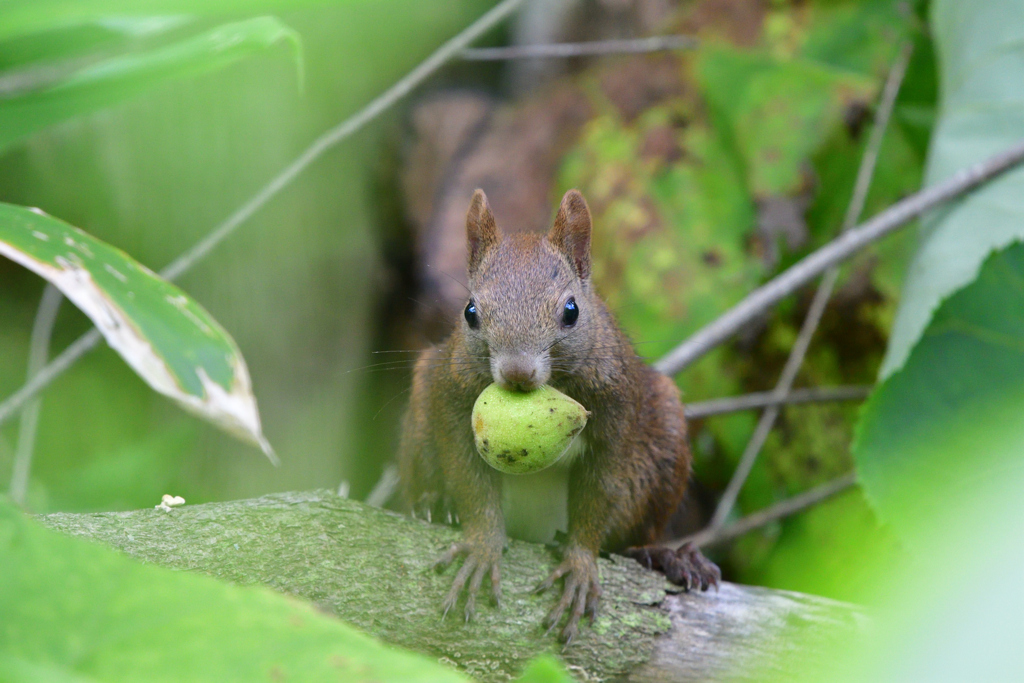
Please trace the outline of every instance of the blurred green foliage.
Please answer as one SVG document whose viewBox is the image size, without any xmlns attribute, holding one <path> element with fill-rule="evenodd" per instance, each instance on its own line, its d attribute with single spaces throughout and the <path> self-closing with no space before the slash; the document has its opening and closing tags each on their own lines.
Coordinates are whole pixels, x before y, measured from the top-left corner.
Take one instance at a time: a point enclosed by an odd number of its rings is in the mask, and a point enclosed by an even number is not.
<svg viewBox="0 0 1024 683">
<path fill-rule="evenodd" d="M 175 492 L 192 502 L 250 496 L 269 491 L 331 486 L 350 478 L 355 494 L 370 488 L 383 462 L 355 455 L 352 414 L 368 375 L 347 372 L 364 364 L 371 342 L 375 296 L 386 281 L 377 240 L 375 178 L 400 114 L 390 115 L 326 156 L 179 283 L 234 335 L 249 364 L 267 435 L 285 462 L 274 470 L 253 450 L 184 415 L 134 377 L 108 348 L 92 353 L 46 391 L 29 495 L 30 508 L 37 511 L 133 508 L 155 504 L 162 493 Z M 302 38 L 305 70 L 301 92 L 294 62 L 283 49 L 263 50 L 215 71 L 160 85 L 120 104 L 39 132 L 0 155 L 0 200 L 45 209 L 118 247 L 155 270 L 170 262 L 258 190 L 321 132 L 360 108 L 491 5 L 487 0 L 461 0 L 437 5 L 407 0 L 377 2 L 147 3 L 144 12 L 161 11 L 148 34 L 136 23 L 101 20 L 111 11 L 138 18 L 139 2 L 20 2 L 5 9 L 0 54 L 0 70 L 24 68 L 53 54 L 65 63 L 77 56 L 137 55 L 269 9 Z M 10 262 L 0 261 L 0 396 L 7 396 L 24 382 L 30 329 L 42 282 Z M 53 347 L 55 353 L 86 329 L 85 317 L 67 305 L 59 317 Z M 17 423 L 0 426 L 0 481 L 8 482 Z M 43 44 L 13 35 L 45 30 Z M 98 489 L 85 485 L 110 476 Z"/>
<path fill-rule="evenodd" d="M 953 204 L 928 215 L 907 281 L 880 386 L 863 410 L 854 450 L 861 480 L 880 514 L 903 538 L 912 538 L 942 516 L 967 485 L 980 491 L 997 490 L 1005 479 L 1019 479 L 1024 448 L 1024 423 L 1019 418 L 1024 399 L 1024 247 L 1020 216 L 1024 170 L 1014 169 Z M 939 0 L 933 9 L 932 24 L 942 68 L 942 102 L 927 168 L 927 181 L 935 183 L 1019 141 L 1024 130 L 1024 108 L 1016 94 L 1024 46 L 1024 10 L 1019 3 L 997 0 L 973 9 L 949 0 Z M 1001 520 L 993 518 L 988 524 L 999 528 Z"/>
<path fill-rule="evenodd" d="M 794 669 L 778 680 L 833 681 L 1013 681 L 1024 675 L 1024 657 L 1019 646 L 1024 629 L 1024 588 L 1019 577 L 1024 555 L 1022 488 L 1024 484 L 1024 424 L 1020 419 L 1024 393 L 1024 242 L 993 253 L 982 266 L 976 280 L 942 301 L 902 368 L 883 381 L 865 407 L 854 449 L 863 489 L 902 547 L 898 562 L 866 544 L 858 558 L 832 562 L 830 569 L 843 577 L 870 577 L 858 585 L 858 597 L 871 607 L 872 625 L 861 638 L 832 648 L 825 671 L 794 661 Z M 797 576 L 807 565 L 790 568 Z"/>
<path fill-rule="evenodd" d="M 1024 6 L 1014 1 L 994 0 L 975 6 L 945 2 L 936 3 L 931 23 L 941 64 L 942 114 L 936 125 L 925 180 L 931 185 L 949 177 L 961 168 L 979 162 L 1021 140 L 1024 129 L 1024 113 L 1018 89 L 1024 36 Z M 921 245 L 909 267 L 904 296 L 883 369 L 885 377 L 899 368 L 922 333 L 933 311 L 944 298 L 973 280 L 990 252 L 1024 238 L 1024 226 L 1017 207 L 1024 190 L 1024 172 L 1017 169 L 981 188 L 964 201 L 934 212 L 924 221 Z"/>
<path fill-rule="evenodd" d="M 785 680 L 1019 680 L 1024 674 L 1024 657 L 1019 646 L 1024 629 L 1024 593 L 1019 577 L 1024 554 L 1022 491 L 1024 484 L 1024 314 L 1024 242 L 1020 241 L 1021 172 L 1018 168 L 928 217 L 906 283 L 880 383 L 861 412 L 853 449 L 862 490 L 899 550 L 897 556 L 877 543 L 865 543 L 861 553 L 831 567 L 837 577 L 859 583 L 853 594 L 872 606 L 874 624 L 863 640 L 836 649 L 827 671 L 811 670 Z M 951 0 L 936 0 L 931 18 L 944 84 L 934 139 L 928 158 L 928 181 L 933 183 L 1020 140 L 1024 113 L 1016 96 L 1023 46 L 1019 3 L 1002 0 L 969 5 Z M 789 579 L 809 569 L 806 562 L 790 567 Z M 825 510 L 818 509 L 798 520 L 802 526 Z M 972 589 L 973 577 L 984 577 L 982 589 Z"/>
<path fill-rule="evenodd" d="M 35 64 L 8 72 L 5 79 L 10 85 L 0 112 L 0 150 L 34 132 L 68 119 L 107 107 L 164 81 L 193 77 L 222 67 L 282 41 L 290 43 L 301 75 L 300 45 L 298 35 L 274 17 L 258 17 L 252 19 L 226 24 L 168 45 L 97 60 L 82 59 L 89 65 L 75 69 L 72 64 Z"/>
<path fill-rule="evenodd" d="M 654 359 L 719 315 L 757 285 L 838 234 L 871 126 L 871 110 L 903 41 L 914 41 L 915 52 L 883 145 L 864 211 L 865 218 L 919 188 L 936 91 L 931 44 L 903 3 L 892 0 L 849 1 L 775 4 L 762 18 L 758 36 L 743 43 L 711 21 L 697 27 L 703 48 L 678 60 L 672 94 L 633 117 L 607 95 L 608 76 L 598 67 L 586 80 L 595 114 L 562 167 L 558 188 L 581 187 L 595 214 L 595 277 L 598 287 L 644 356 Z M 892 557 L 897 547 L 856 488 L 790 521 L 748 535 L 719 558 L 733 579 L 851 599 L 867 579 L 829 570 L 837 564 L 854 565 L 866 545 Z M 868 249 L 849 263 L 796 382 L 799 387 L 874 383 L 915 237 L 907 231 Z M 749 513 L 838 476 L 854 467 L 849 448 L 858 411 L 854 404 L 794 406 L 785 410 L 741 494 L 738 513 Z M 678 377 L 685 399 L 691 401 L 772 389 L 796 337 L 812 292 L 810 288 L 746 331 L 735 344 L 717 349 Z M 710 418 L 690 426 L 697 480 L 713 491 L 724 489 L 755 426 L 756 412 Z M 693 17 L 715 12 L 715 3 L 695 3 Z M 695 21 L 682 12 L 681 24 L 691 30 Z M 807 225 L 792 230 L 802 214 Z"/>
</svg>

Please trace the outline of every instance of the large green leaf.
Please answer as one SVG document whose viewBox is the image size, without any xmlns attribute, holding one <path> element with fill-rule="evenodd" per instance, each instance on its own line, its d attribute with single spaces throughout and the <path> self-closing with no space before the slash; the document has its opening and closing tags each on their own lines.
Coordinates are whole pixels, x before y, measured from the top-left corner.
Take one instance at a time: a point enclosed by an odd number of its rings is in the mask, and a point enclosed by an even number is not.
<svg viewBox="0 0 1024 683">
<path fill-rule="evenodd" d="M 1024 244 L 1018 243 L 989 257 L 975 281 L 942 303 L 902 368 L 877 389 L 864 409 L 854 448 L 861 482 L 883 517 L 908 539 L 929 526 L 930 520 L 940 519 L 952 500 L 962 497 L 967 492 L 995 488 L 1003 477 L 1022 479 L 1024 467 Z"/>
<path fill-rule="evenodd" d="M 301 58 L 297 34 L 274 17 L 259 17 L 223 25 L 171 45 L 110 58 L 83 68 L 43 87 L 3 100 L 0 106 L 0 150 L 36 131 L 67 119 L 103 108 L 130 97 L 151 86 L 170 80 L 190 77 L 222 67 L 284 40 L 291 45 L 301 68 Z"/>
<path fill-rule="evenodd" d="M 461 675 L 426 657 L 389 647 L 307 604 L 260 587 L 239 587 L 202 576 L 145 565 L 107 548 L 43 529 L 0 497 L 0 682 L 164 681 L 170 682 L 275 681 L 363 681 L 426 682 L 465 681 Z M 536 675 L 531 680 L 556 681 L 555 674 Z"/>
<path fill-rule="evenodd" d="M 825 681 L 1017 681 L 1024 677 L 1024 659 L 1020 646 L 1024 624 L 1024 584 L 1020 581 L 1024 550 L 1024 498 L 1024 322 L 1024 243 L 1018 242 L 988 257 L 975 281 L 943 301 L 904 365 L 884 382 L 866 405 L 854 449 L 863 488 L 908 550 L 897 563 L 868 547 L 856 563 L 873 568 L 874 585 L 866 598 L 875 605 L 873 627 L 862 642 L 847 643 L 826 659 L 828 667 L 783 680 Z"/>
<path fill-rule="evenodd" d="M 196 302 L 121 251 L 41 211 L 0 203 L 0 253 L 52 282 L 94 322 L 108 342 L 152 388 L 239 437 L 260 445 L 272 459 L 274 454 L 262 434 L 260 420 L 246 365 L 232 337 Z"/>
<path fill-rule="evenodd" d="M 4 71 L 0 76 L 0 97 L 6 97 L 20 82 L 11 83 L 11 77 L 18 74 L 22 67 L 30 72 L 53 72 L 55 67 L 66 69 L 79 60 L 94 62 L 135 45 L 140 41 L 156 37 L 190 23 L 193 19 L 186 15 L 137 17 L 106 17 L 70 26 L 62 25 L 49 30 L 0 42 L 0 66 Z M 35 79 L 20 79 L 22 83 L 26 80 L 31 84 Z"/>
<path fill-rule="evenodd" d="M 936 0 L 932 6 L 932 25 L 940 63 L 941 85 L 940 117 L 933 136 L 926 177 L 927 186 L 945 179 L 960 169 L 989 157 L 1024 137 L 1024 102 L 1020 97 L 1020 85 L 1024 80 L 1024 5 L 1017 0 L 992 0 L 971 4 L 956 0 Z M 884 378 L 900 368 L 921 336 L 940 301 L 973 280 L 989 253 L 1024 236 L 1024 168 L 1006 174 L 949 208 L 935 213 L 925 223 L 922 242 L 908 273 L 901 304 L 882 371 Z"/>
</svg>

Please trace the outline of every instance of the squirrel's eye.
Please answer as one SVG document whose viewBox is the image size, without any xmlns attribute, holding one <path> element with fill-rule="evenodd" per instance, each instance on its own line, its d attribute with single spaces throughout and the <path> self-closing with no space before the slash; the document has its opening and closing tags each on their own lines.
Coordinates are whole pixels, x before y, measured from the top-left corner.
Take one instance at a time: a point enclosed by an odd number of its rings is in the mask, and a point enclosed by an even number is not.
<svg viewBox="0 0 1024 683">
<path fill-rule="evenodd" d="M 562 319 L 562 324 L 567 327 L 575 324 L 578 318 L 579 313 L 579 309 L 574 298 L 570 297 L 565 304 Z"/>
<path fill-rule="evenodd" d="M 470 328 L 476 330 L 479 326 L 479 320 L 476 306 L 474 301 L 470 300 L 467 305 L 464 312 L 464 316 Z"/>
</svg>

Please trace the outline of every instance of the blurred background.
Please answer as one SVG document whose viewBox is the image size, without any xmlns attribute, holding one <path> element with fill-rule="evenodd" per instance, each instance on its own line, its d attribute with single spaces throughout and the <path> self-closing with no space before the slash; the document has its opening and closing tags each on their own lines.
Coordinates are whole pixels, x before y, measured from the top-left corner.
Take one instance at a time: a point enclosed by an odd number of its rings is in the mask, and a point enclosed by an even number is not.
<svg viewBox="0 0 1024 683">
<path fill-rule="evenodd" d="M 377 351 L 419 348 L 442 333 L 424 252 L 427 235 L 451 236 L 437 220 L 450 207 L 463 207 L 481 177 L 516 196 L 495 202 L 499 223 L 518 220 L 517 197 L 546 221 L 566 188 L 580 187 L 595 213 L 595 280 L 643 355 L 656 359 L 755 287 L 838 233 L 884 79 L 905 44 L 914 48 L 863 215 L 870 216 L 920 186 L 938 92 L 926 3 L 886 0 L 536 0 L 480 46 L 678 33 L 699 39 L 697 47 L 653 54 L 517 63 L 455 60 L 391 111 L 325 155 L 178 282 L 233 335 L 248 362 L 265 429 L 283 462 L 276 470 L 258 452 L 185 413 L 149 388 L 106 346 L 91 353 L 45 391 L 26 507 L 35 512 L 119 510 L 152 506 L 167 492 L 196 503 L 347 484 L 350 497 L 364 499 L 391 460 L 409 378 L 408 368 L 380 369 Z M 85 1 L 83 17 L 64 17 L 0 42 L 0 116 L 10 123 L 40 114 L 17 100 L 53 86 L 50 68 L 62 75 L 118 55 L 144 55 L 228 22 L 271 13 L 298 36 L 300 48 L 281 40 L 231 63 L 183 77 L 157 79 L 116 102 L 4 141 L 0 154 L 0 201 L 40 207 L 125 251 L 154 270 L 162 268 L 245 202 L 324 131 L 359 109 L 495 3 L 486 0 L 286 2 L 162 2 L 160 15 L 139 20 L 131 3 Z M 859 594 L 856 558 L 867 544 L 883 554 L 899 552 L 856 487 L 824 504 L 715 551 L 729 579 L 847 598 Z M 915 238 L 911 229 L 870 248 L 847 265 L 796 386 L 872 384 L 877 375 Z M 795 406 L 785 409 L 740 498 L 737 514 L 751 512 L 849 472 L 856 402 Z M 688 402 L 772 389 L 814 294 L 810 289 L 789 300 L 677 378 Z M 696 479 L 687 513 L 694 528 L 706 519 L 757 423 L 756 411 L 698 420 L 692 426 Z M 31 327 L 44 282 L 15 263 L 0 259 L 0 397 L 8 397 L 25 381 Z M 90 327 L 84 315 L 65 303 L 55 326 L 53 354 Z M 10 480 L 17 420 L 0 426 L 0 486 Z M 24 11 L 49 18 L 45 1 Z"/>
<path fill-rule="evenodd" d="M 401 212 L 380 194 L 398 145 L 403 113 L 398 108 L 320 160 L 233 237 L 179 282 L 232 333 L 248 361 L 266 428 L 284 463 L 276 470 L 256 452 L 190 416 L 154 393 L 107 347 L 91 354 L 46 393 L 29 497 L 33 511 L 135 509 L 173 489 L 195 502 L 246 497 L 277 490 L 336 486 L 349 478 L 356 493 L 368 490 L 388 453 L 359 454 L 356 404 L 370 377 L 350 370 L 368 364 L 380 315 L 378 300 L 391 276 L 382 257 L 388 222 Z M 301 36 L 301 68 L 287 43 L 276 44 L 216 71 L 154 85 L 124 102 L 46 129 L 0 151 L 0 191 L 3 201 L 39 207 L 124 250 L 157 271 L 207 233 L 271 179 L 323 131 L 353 113 L 489 7 L 487 2 L 458 0 L 444 5 L 399 0 L 395 2 L 330 2 L 261 3 Z M 0 392 L 6 397 L 24 381 L 32 321 L 43 281 L 6 259 L 0 265 Z M 229 1 L 226 14 L 200 15 L 152 34 L 130 35 L 95 22 L 80 47 L 85 56 L 153 49 L 226 22 L 254 16 Z M 56 353 L 85 330 L 89 321 L 71 305 L 65 305 L 56 325 L 53 349 Z M 16 428 L 8 423 L 0 433 L 0 478 L 7 480 Z M 13 69 L 28 58 L 14 44 L 0 44 L 0 68 Z"/>
</svg>

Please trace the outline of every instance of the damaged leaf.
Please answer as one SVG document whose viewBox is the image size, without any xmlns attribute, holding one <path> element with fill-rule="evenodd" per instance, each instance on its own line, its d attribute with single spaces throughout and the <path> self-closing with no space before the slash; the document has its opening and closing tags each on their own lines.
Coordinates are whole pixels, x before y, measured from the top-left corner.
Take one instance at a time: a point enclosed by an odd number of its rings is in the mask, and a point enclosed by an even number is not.
<svg viewBox="0 0 1024 683">
<path fill-rule="evenodd" d="M 259 446 L 276 463 L 276 456 L 263 434 L 247 367 L 232 337 L 196 302 L 121 251 L 39 210 L 0 203 L 0 253 L 47 279 L 57 287 L 95 323 L 113 349 L 155 390 L 173 399 L 183 407 L 240 438 Z"/>
</svg>

